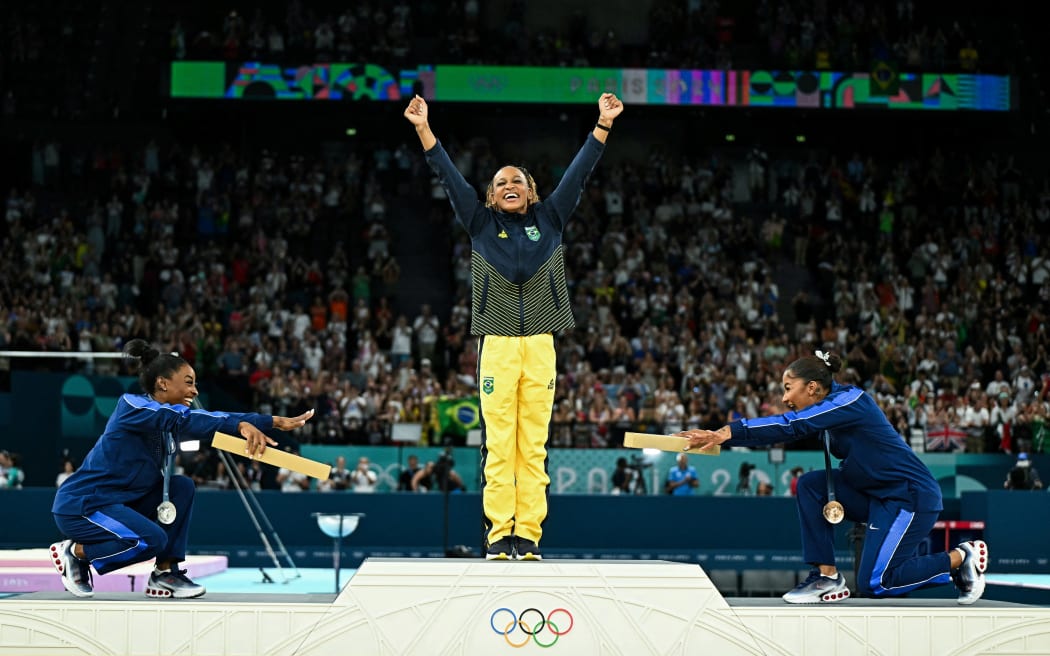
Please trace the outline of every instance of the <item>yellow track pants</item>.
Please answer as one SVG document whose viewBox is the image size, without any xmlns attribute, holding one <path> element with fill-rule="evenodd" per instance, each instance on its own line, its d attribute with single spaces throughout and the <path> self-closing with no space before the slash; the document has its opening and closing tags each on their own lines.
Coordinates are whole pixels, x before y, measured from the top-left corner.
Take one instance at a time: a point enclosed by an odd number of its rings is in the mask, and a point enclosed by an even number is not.
<svg viewBox="0 0 1050 656">
<path fill-rule="evenodd" d="M 527 336 L 483 336 L 479 343 L 478 380 L 480 400 L 482 434 L 481 457 L 483 510 L 487 545 L 511 534 L 539 543 L 548 508 L 547 497 L 550 479 L 547 472 L 547 442 L 555 392 L 556 360 L 553 335 L 549 333 Z"/>
</svg>

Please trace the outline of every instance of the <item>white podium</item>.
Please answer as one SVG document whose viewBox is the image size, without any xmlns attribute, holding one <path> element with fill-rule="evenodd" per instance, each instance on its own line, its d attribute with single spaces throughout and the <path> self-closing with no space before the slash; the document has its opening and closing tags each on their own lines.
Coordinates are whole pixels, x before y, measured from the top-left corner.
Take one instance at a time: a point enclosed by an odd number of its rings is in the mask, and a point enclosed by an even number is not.
<svg viewBox="0 0 1050 656">
<path fill-rule="evenodd" d="M 547 653 L 626 656 L 762 655 L 831 654 L 838 656 L 1007 656 L 1050 654 L 1050 607 L 981 600 L 972 606 L 958 606 L 951 600 L 850 600 L 830 605 L 792 606 L 776 598 L 723 599 L 700 566 L 660 561 L 549 560 L 540 562 L 461 559 L 368 559 L 338 595 L 210 594 L 195 600 L 152 600 L 130 593 L 97 593 L 95 599 L 77 599 L 64 592 L 23 594 L 0 599 L 0 654 L 68 654 L 335 656 L 477 655 Z"/>
</svg>

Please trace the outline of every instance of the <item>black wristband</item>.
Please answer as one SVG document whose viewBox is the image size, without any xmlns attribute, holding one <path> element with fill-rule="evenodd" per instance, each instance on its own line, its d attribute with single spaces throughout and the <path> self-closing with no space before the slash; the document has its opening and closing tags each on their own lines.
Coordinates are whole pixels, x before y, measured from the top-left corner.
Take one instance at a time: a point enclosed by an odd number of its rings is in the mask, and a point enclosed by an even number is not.
<svg viewBox="0 0 1050 656">
<path fill-rule="evenodd" d="M 595 123 L 595 128 L 608 132 L 612 129 L 609 127 L 604 126 L 599 123 Z"/>
</svg>

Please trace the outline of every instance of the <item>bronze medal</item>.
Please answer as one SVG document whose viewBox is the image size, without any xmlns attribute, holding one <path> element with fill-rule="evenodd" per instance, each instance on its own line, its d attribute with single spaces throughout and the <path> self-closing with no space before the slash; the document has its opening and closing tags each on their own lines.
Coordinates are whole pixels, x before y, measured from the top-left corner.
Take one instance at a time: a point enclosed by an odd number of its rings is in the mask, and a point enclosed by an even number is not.
<svg viewBox="0 0 1050 656">
<path fill-rule="evenodd" d="M 830 524 L 837 524 L 843 521 L 845 514 L 843 505 L 839 502 L 835 500 L 831 500 L 823 506 L 823 516 Z"/>
</svg>

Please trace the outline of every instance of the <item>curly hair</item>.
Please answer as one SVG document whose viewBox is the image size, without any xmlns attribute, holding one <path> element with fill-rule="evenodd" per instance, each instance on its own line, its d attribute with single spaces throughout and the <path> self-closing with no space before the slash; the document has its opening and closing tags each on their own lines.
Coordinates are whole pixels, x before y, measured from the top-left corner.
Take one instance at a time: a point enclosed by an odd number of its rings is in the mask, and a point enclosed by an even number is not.
<svg viewBox="0 0 1050 656">
<path fill-rule="evenodd" d="M 523 166 L 511 165 L 506 165 L 498 169 L 507 168 L 513 168 L 519 170 L 526 178 L 528 188 L 532 196 L 532 202 L 537 202 L 541 200 L 538 191 L 536 183 L 532 175 Z M 494 190 L 493 181 L 490 180 L 486 188 L 485 197 L 485 208 L 491 208 L 496 206 L 494 198 Z"/>
<path fill-rule="evenodd" d="M 146 393 L 153 394 L 156 390 L 157 377 L 170 378 L 180 369 L 189 363 L 176 353 L 162 353 L 143 339 L 132 339 L 125 346 L 123 350 L 126 356 L 140 360 L 139 384 Z"/>
</svg>

